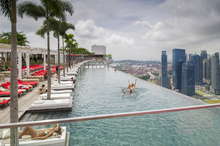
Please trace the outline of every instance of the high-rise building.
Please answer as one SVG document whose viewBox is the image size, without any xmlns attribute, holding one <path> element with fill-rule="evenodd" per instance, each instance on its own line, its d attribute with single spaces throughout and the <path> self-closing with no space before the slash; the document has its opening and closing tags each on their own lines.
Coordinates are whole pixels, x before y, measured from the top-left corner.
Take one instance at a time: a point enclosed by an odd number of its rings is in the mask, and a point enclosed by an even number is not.
<svg viewBox="0 0 220 146">
<path fill-rule="evenodd" d="M 188 61 L 192 60 L 192 58 L 193 54 L 189 54 L 189 56 Z"/>
<path fill-rule="evenodd" d="M 203 78 L 206 79 L 207 79 L 207 71 L 206 73 L 207 67 L 207 59 L 203 59 Z"/>
<path fill-rule="evenodd" d="M 179 89 L 181 92 L 181 84 L 182 68 L 182 64 L 186 62 L 186 60 L 185 49 L 173 49 L 172 55 L 173 57 L 172 56 L 173 62 L 173 68 L 172 66 L 173 74 L 173 85 L 175 89 Z"/>
<path fill-rule="evenodd" d="M 207 59 L 206 68 L 206 78 L 207 80 L 211 80 L 211 55 L 208 55 Z"/>
<path fill-rule="evenodd" d="M 212 55 L 211 62 L 211 70 L 212 68 L 211 77 L 211 87 L 210 91 L 215 94 L 219 95 L 220 93 L 220 74 L 219 59 L 219 53 L 216 53 Z"/>
<path fill-rule="evenodd" d="M 203 59 L 207 59 L 207 54 L 206 50 L 202 50 L 200 55 Z"/>
<path fill-rule="evenodd" d="M 199 84 L 203 83 L 203 58 L 201 56 L 197 55 L 193 55 L 192 58 L 192 60 L 195 66 L 195 81 L 198 85 Z"/>
<path fill-rule="evenodd" d="M 162 86 L 161 85 L 161 77 L 159 76 L 160 77 L 156 77 L 156 85 Z"/>
<path fill-rule="evenodd" d="M 161 86 L 167 88 L 167 58 L 166 51 L 162 51 L 161 62 L 162 69 L 161 70 Z"/>
<path fill-rule="evenodd" d="M 189 95 L 190 96 L 195 94 L 195 66 L 192 60 L 190 61 L 189 61 L 185 63 L 183 63 L 182 68 L 182 74 L 181 89 L 181 93 L 187 95 Z"/>
</svg>

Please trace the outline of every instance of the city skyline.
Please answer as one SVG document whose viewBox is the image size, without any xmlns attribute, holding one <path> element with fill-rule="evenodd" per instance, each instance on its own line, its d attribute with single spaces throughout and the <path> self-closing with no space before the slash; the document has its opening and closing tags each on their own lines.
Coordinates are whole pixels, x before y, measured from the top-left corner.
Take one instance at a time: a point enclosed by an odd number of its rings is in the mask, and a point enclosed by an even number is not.
<svg viewBox="0 0 220 146">
<path fill-rule="evenodd" d="M 100 0 L 89 1 L 89 0 L 78 1 L 68 0 L 74 5 L 74 13 L 72 17 L 68 15 L 67 17 L 68 23 L 73 23 L 76 27 L 76 31 L 68 31 L 68 33 L 73 33 L 80 46 L 85 48 L 91 51 L 91 45 L 105 45 L 107 54 L 112 54 L 114 60 L 132 59 L 133 60 L 160 60 L 160 51 L 167 51 L 168 60 L 171 60 L 172 52 L 172 48 L 180 48 L 185 49 L 188 54 L 200 54 L 201 50 L 207 50 L 208 54 L 213 54 L 219 50 L 220 44 L 218 40 L 220 37 L 220 32 L 216 30 L 220 27 L 220 13 L 219 9 L 220 5 L 220 1 L 216 0 L 202 0 L 193 0 L 189 2 L 185 0 L 148 0 L 144 1 L 140 0 L 135 1 L 127 0 L 100 1 Z M 37 21 L 31 18 L 25 17 L 22 19 L 18 17 L 17 26 L 17 31 L 24 31 L 28 38 L 31 47 L 40 47 L 47 48 L 45 39 L 35 35 L 35 33 L 42 25 L 44 19 L 40 19 Z M 1 31 L 7 32 L 11 29 L 9 20 L 2 14 L 0 14 L 1 23 L 0 24 Z M 51 49 L 57 49 L 56 39 L 51 35 Z M 19 0 L 18 3 L 25 1 L 26 0 Z M 34 1 L 35 3 L 39 3 L 41 1 Z"/>
</svg>

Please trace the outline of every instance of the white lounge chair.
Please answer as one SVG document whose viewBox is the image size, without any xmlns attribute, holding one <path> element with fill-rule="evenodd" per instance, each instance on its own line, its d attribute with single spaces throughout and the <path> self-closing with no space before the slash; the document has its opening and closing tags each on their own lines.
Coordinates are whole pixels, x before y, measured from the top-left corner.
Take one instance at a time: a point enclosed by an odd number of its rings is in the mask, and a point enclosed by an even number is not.
<svg viewBox="0 0 220 146">
<path fill-rule="evenodd" d="M 32 139 L 30 135 L 25 135 L 21 138 L 23 139 L 19 139 L 19 146 L 43 146 L 47 145 L 58 146 L 63 146 L 67 145 L 65 144 L 67 136 L 66 138 L 67 133 L 66 128 L 67 127 L 60 127 L 64 130 L 62 130 L 62 134 L 60 135 L 54 135 L 46 139 L 42 140 L 30 140 Z M 10 146 L 10 129 L 5 129 L 3 132 L 3 137 L 6 137 L 2 139 L 1 142 L 4 146 Z"/>
</svg>

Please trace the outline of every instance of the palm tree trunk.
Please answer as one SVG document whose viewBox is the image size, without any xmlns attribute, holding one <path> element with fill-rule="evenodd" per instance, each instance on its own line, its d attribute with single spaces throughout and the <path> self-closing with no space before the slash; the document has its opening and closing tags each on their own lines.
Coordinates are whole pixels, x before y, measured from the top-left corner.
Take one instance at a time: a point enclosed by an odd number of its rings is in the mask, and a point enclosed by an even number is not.
<svg viewBox="0 0 220 146">
<path fill-rule="evenodd" d="M 46 17 L 47 25 L 47 41 L 48 47 L 47 51 L 48 59 L 48 68 L 47 66 L 48 70 L 48 75 L 47 80 L 48 78 L 47 87 L 47 100 L 50 100 L 51 98 L 51 78 L 50 63 L 50 41 L 49 36 L 50 38 L 49 27 L 49 17 Z"/>
<path fill-rule="evenodd" d="M 65 64 L 64 61 L 65 61 L 64 52 L 64 38 L 62 36 L 63 48 L 63 64 Z M 63 65 L 63 77 L 65 77 L 65 65 Z M 68 71 L 68 64 L 67 66 L 67 73 Z"/>
<path fill-rule="evenodd" d="M 59 34 L 57 35 L 58 39 L 58 82 L 60 85 L 60 55 L 59 42 Z M 66 69 L 64 68 L 63 68 L 64 70 Z"/>
<path fill-rule="evenodd" d="M 16 14 L 16 0 L 12 0 L 12 8 L 11 25 L 11 30 L 12 34 L 11 39 L 11 74 L 10 83 L 11 81 L 10 88 L 10 95 L 11 99 L 10 104 L 10 121 L 11 123 L 15 123 L 18 122 L 18 91 L 17 74 L 17 59 L 14 58 L 17 58 L 17 34 L 16 25 L 17 21 Z M 11 128 L 10 131 L 10 144 L 13 146 L 15 146 L 17 140 L 17 146 L 18 144 L 18 137 L 17 128 Z"/>
</svg>

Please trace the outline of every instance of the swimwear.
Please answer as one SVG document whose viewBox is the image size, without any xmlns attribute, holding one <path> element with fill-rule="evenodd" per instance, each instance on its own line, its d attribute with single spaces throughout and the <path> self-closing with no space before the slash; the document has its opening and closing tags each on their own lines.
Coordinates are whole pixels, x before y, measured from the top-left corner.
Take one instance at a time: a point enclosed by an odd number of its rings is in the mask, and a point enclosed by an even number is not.
<svg viewBox="0 0 220 146">
<path fill-rule="evenodd" d="M 36 132 L 38 137 L 39 137 L 39 133 L 37 129 L 35 132 Z"/>
<path fill-rule="evenodd" d="M 47 129 L 45 132 L 45 135 L 49 134 L 48 133 Z"/>
</svg>

